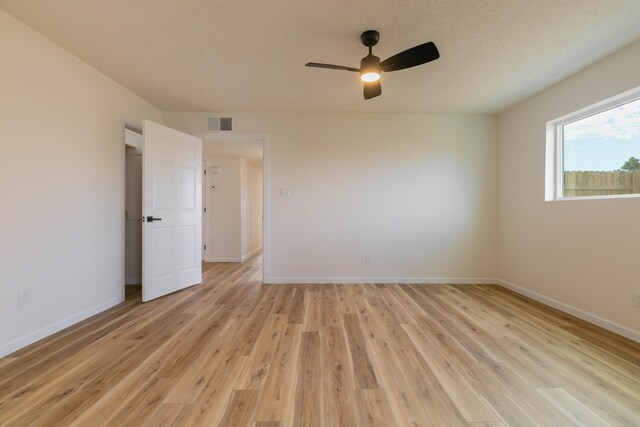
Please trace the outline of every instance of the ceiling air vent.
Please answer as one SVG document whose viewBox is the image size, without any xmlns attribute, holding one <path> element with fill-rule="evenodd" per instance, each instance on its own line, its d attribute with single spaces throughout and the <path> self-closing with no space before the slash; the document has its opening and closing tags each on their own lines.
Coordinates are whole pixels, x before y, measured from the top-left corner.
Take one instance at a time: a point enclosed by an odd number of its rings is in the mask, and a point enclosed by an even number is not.
<svg viewBox="0 0 640 427">
<path fill-rule="evenodd" d="M 207 117 L 207 131 L 232 131 L 232 117 Z"/>
</svg>

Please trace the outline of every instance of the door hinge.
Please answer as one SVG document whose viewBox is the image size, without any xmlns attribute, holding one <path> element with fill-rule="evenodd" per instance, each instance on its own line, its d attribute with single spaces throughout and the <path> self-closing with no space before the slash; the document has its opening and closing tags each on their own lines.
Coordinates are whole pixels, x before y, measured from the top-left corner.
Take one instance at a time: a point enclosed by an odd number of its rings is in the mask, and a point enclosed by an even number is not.
<svg viewBox="0 0 640 427">
<path fill-rule="evenodd" d="M 207 210 L 205 206 L 204 209 L 205 214 Z"/>
<path fill-rule="evenodd" d="M 205 176 L 207 173 L 206 169 L 203 170 Z"/>
<path fill-rule="evenodd" d="M 206 250 L 206 245 L 204 245 L 204 250 Z"/>
</svg>

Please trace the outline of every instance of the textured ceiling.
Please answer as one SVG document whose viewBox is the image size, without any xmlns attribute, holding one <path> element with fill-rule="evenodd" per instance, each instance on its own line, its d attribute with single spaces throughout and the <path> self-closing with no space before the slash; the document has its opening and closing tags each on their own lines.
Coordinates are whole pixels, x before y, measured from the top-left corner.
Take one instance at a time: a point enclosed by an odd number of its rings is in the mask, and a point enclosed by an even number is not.
<svg viewBox="0 0 640 427">
<path fill-rule="evenodd" d="M 0 7 L 164 111 L 203 111 L 460 112 L 495 112 L 562 79 L 640 37 L 640 1 L 634 0 L 313 0 L 0 0 Z M 441 53 L 441 59 L 431 64 L 383 75 L 383 96 L 364 102 L 358 74 L 303 67 L 308 60 L 356 66 L 367 51 L 359 42 L 359 34 L 366 29 L 379 29 L 382 38 L 373 52 L 383 58 L 426 41 L 435 41 Z"/>
</svg>

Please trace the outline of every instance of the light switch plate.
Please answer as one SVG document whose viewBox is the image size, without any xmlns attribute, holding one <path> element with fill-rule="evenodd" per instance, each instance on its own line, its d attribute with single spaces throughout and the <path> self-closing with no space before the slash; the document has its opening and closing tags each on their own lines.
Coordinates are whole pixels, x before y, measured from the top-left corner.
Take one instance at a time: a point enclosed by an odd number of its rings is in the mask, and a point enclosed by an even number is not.
<svg viewBox="0 0 640 427">
<path fill-rule="evenodd" d="M 290 197 L 291 192 L 289 187 L 281 187 L 280 190 L 280 197 Z"/>
</svg>

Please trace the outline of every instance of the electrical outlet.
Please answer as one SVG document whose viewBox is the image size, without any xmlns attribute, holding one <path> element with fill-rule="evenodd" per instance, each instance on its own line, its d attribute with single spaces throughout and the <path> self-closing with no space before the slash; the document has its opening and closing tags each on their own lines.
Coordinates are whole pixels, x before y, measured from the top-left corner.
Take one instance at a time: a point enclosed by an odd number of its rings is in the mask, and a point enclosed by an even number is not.
<svg viewBox="0 0 640 427">
<path fill-rule="evenodd" d="M 22 289 L 18 291 L 18 306 L 22 306 L 26 305 L 30 303 L 30 294 L 28 289 Z"/>
<path fill-rule="evenodd" d="M 372 264 L 372 261 L 370 256 L 369 255 L 365 255 L 365 264 Z"/>
<path fill-rule="evenodd" d="M 635 291 L 634 294 L 634 306 L 638 308 L 640 308 L 640 291 Z"/>
</svg>

